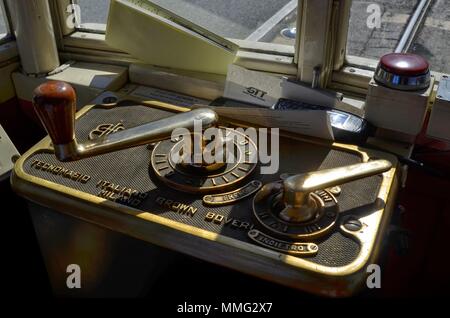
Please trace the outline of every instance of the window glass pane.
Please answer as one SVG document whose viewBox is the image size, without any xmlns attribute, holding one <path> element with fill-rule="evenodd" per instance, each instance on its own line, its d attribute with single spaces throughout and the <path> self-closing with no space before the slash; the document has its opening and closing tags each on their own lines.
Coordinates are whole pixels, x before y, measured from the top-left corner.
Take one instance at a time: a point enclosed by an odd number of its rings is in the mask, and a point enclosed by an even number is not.
<svg viewBox="0 0 450 318">
<path fill-rule="evenodd" d="M 362 57 L 367 58 L 378 59 L 383 55 L 394 51 L 407 25 L 409 19 L 415 10 L 418 0 L 353 0 L 351 10 L 351 15 L 348 34 L 347 55 Z"/>
<path fill-rule="evenodd" d="M 150 0 L 154 3 L 219 35 L 228 38 L 274 43 L 288 44 L 293 45 L 295 42 L 295 36 L 290 38 L 286 36 L 281 35 L 281 31 L 286 28 L 295 28 L 297 16 L 297 0 L 229 0 L 225 1 L 221 0 Z"/>
<path fill-rule="evenodd" d="M 409 52 L 415 53 L 427 58 L 431 65 L 431 69 L 439 72 L 450 73 L 450 0 L 437 0 L 432 2 L 424 23 L 418 33 L 409 50 Z"/>
<path fill-rule="evenodd" d="M 107 22 L 108 15 L 110 3 L 110 0 L 77 0 L 80 7 L 80 14 L 81 22 L 80 29 L 97 29 L 103 31 L 106 29 L 105 26 Z"/>
<path fill-rule="evenodd" d="M 3 11 L 2 5 L 0 3 L 0 39 L 4 38 L 7 35 L 8 31 L 6 26 L 6 22 L 5 15 Z"/>
<path fill-rule="evenodd" d="M 374 59 L 378 60 L 383 55 L 395 50 L 415 10 L 419 6 L 420 0 L 397 0 L 393 1 L 385 0 L 354 0 L 352 4 L 347 46 L 347 55 Z M 421 24 L 416 33 L 412 35 L 412 43 L 408 49 L 408 52 L 416 53 L 426 58 L 430 62 L 432 70 L 446 73 L 450 72 L 450 25 L 450 0 L 433 0 L 427 9 Z"/>
<path fill-rule="evenodd" d="M 223 37 L 245 40 L 291 45 L 295 44 L 295 37 L 298 0 L 151 0 L 147 0 L 205 28 Z M 102 29 L 99 25 L 93 25 L 91 23 L 106 24 L 110 0 L 78 0 L 81 10 L 81 29 L 94 27 Z"/>
</svg>

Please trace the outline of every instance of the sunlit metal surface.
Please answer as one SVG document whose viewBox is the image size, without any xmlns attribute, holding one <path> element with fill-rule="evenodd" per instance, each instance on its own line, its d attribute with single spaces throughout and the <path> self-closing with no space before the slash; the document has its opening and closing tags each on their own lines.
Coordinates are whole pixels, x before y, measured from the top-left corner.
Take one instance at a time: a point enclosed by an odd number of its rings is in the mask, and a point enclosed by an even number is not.
<svg viewBox="0 0 450 318">
<path fill-rule="evenodd" d="M 287 28 L 283 29 L 280 33 L 284 38 L 289 39 L 295 39 L 297 34 L 296 26 L 291 28 Z"/>
<path fill-rule="evenodd" d="M 283 181 L 284 188 L 283 199 L 286 208 L 281 212 L 289 221 L 301 222 L 309 220 L 315 216 L 318 209 L 316 201 L 310 196 L 311 192 L 343 184 L 359 179 L 379 174 L 387 171 L 392 168 L 392 164 L 386 160 L 377 160 L 364 163 L 358 164 L 332 169 L 325 170 L 292 176 Z"/>
</svg>

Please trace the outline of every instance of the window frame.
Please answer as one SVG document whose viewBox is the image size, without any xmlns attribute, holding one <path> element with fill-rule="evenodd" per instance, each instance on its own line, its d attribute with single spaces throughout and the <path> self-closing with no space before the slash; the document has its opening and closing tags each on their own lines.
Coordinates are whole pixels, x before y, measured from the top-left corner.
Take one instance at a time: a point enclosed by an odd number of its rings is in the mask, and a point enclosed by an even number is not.
<svg viewBox="0 0 450 318">
<path fill-rule="evenodd" d="M 3 17 L 6 29 L 6 33 L 4 37 L 0 38 L 0 44 L 7 42 L 11 40 L 11 31 L 9 15 L 5 4 L 4 1 L 5 0 L 0 0 L 0 6 L 2 10 L 3 13 L 2 16 Z"/>
<path fill-rule="evenodd" d="M 18 57 L 18 52 L 15 40 L 13 34 L 12 35 L 11 21 L 8 9 L 6 4 L 4 0 L 0 0 L 0 5 L 3 11 L 5 20 L 5 25 L 8 33 L 4 38 L 0 39 L 0 67 L 4 64 L 8 64 L 12 60 L 16 61 Z"/>
<path fill-rule="evenodd" d="M 256 70 L 296 77 L 305 82 L 312 82 L 312 69 L 314 65 L 325 65 L 321 75 L 320 86 L 341 91 L 359 96 L 365 95 L 377 61 L 358 57 L 346 56 L 346 50 L 350 11 L 352 0 L 302 0 L 298 6 L 297 35 L 295 47 L 284 45 L 270 44 L 240 40 L 234 40 L 240 47 L 237 57 L 236 64 Z M 125 53 L 106 46 L 104 33 L 91 30 L 69 29 L 64 22 L 68 17 L 67 6 L 73 3 L 77 4 L 77 0 L 50 0 L 57 36 L 58 45 L 62 55 L 67 58 L 74 58 L 96 62 L 126 64 L 138 62 Z M 304 54 L 311 42 L 315 42 L 320 48 L 319 53 L 310 55 Z M 326 21 L 318 24 L 321 28 L 317 28 L 316 21 Z"/>
<path fill-rule="evenodd" d="M 52 13 L 56 22 L 55 29 L 58 34 L 57 36 L 58 46 L 63 53 L 70 56 L 75 56 L 71 53 L 80 54 L 87 54 L 93 56 L 87 57 L 91 60 L 95 60 L 94 56 L 100 53 L 103 57 L 107 54 L 113 62 L 115 57 L 118 63 L 125 63 L 133 60 L 129 55 L 108 46 L 105 42 L 105 34 L 94 30 L 86 30 L 74 28 L 69 28 L 64 22 L 70 15 L 66 9 L 72 3 L 76 4 L 78 0 L 51 0 Z M 239 44 L 240 49 L 237 55 L 237 59 L 236 64 L 258 70 L 288 75 L 293 76 L 297 75 L 297 67 L 294 62 L 295 48 L 287 45 L 271 44 L 241 40 L 229 39 Z"/>
<path fill-rule="evenodd" d="M 327 87 L 356 97 L 365 98 L 368 89 L 369 83 L 373 77 L 378 64 L 378 60 L 370 58 L 348 55 L 346 53 L 350 14 L 352 4 L 352 0 L 340 0 L 339 19 L 337 29 L 337 33 L 339 37 L 336 43 L 336 49 L 334 53 L 334 69 Z M 431 70 L 431 74 L 437 82 L 446 74 Z"/>
</svg>

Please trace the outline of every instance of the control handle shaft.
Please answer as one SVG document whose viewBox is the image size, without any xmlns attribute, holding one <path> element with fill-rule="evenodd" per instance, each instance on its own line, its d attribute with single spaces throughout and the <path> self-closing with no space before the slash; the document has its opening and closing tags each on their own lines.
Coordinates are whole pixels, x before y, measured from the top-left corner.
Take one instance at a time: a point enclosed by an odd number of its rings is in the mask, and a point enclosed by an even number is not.
<svg viewBox="0 0 450 318">
<path fill-rule="evenodd" d="M 215 126 L 218 121 L 218 115 L 210 109 L 202 108 L 138 126 L 111 134 L 88 142 L 78 143 L 75 134 L 76 92 L 68 83 L 57 81 L 52 81 L 43 84 L 36 88 L 34 92 L 33 104 L 36 112 L 52 141 L 57 158 L 61 161 L 72 161 L 93 156 L 164 140 L 171 137 L 173 130 L 180 128 L 184 128 L 190 131 L 194 131 L 194 121 L 200 121 L 203 130 Z"/>
<path fill-rule="evenodd" d="M 295 175 L 287 178 L 283 181 L 283 199 L 285 207 L 282 213 L 281 217 L 287 221 L 300 222 L 304 222 L 312 219 L 316 214 L 318 208 L 315 202 L 310 195 L 312 192 L 340 185 L 366 177 L 368 177 L 385 172 L 391 169 L 392 165 L 389 161 L 381 159 L 342 167 Z"/>
</svg>

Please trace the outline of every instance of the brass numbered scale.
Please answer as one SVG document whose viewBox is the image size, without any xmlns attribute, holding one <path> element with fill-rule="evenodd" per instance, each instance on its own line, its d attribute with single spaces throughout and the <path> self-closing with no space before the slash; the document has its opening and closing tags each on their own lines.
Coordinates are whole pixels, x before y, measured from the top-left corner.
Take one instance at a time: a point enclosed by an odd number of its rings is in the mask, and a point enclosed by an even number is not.
<svg viewBox="0 0 450 318">
<path fill-rule="evenodd" d="M 227 189 L 231 189 L 235 184 L 239 184 L 251 174 L 256 166 L 256 160 L 252 160 L 258 152 L 255 143 L 247 136 L 232 129 L 218 128 L 218 135 L 224 137 L 219 141 L 214 141 L 232 148 L 229 154 L 234 154 L 232 158 L 223 158 L 219 163 L 213 162 L 209 164 L 204 162 L 197 164 L 183 163 L 177 164 L 173 159 L 176 155 L 181 156 L 184 140 L 167 140 L 159 142 L 152 151 L 151 162 L 151 166 L 158 177 L 164 182 L 170 186 L 183 191 L 194 193 L 198 193 L 219 192 Z M 198 136 L 200 144 L 199 148 L 201 154 L 205 152 L 206 141 L 202 140 L 202 136 Z M 185 139 L 192 139 L 191 146 L 195 145 L 195 136 L 189 136 Z M 190 163 L 194 161 L 193 158 L 189 158 Z"/>
<path fill-rule="evenodd" d="M 156 103 L 120 106 L 120 99 L 113 105 L 91 105 L 82 110 L 75 121 L 75 93 L 69 85 L 61 82 L 49 82 L 36 89 L 34 101 L 36 111 L 50 137 L 24 155 L 17 163 L 13 178 L 13 187 L 27 198 L 73 216 L 88 219 L 95 223 L 141 239 L 280 283 L 312 292 L 332 296 L 350 295 L 360 288 L 365 276 L 365 266 L 375 261 L 385 225 L 389 218 L 391 199 L 395 185 L 395 159 L 378 153 L 373 156 L 354 147 L 313 143 L 301 137 L 290 135 L 281 137 L 280 171 L 272 175 L 261 175 L 257 157 L 258 149 L 254 140 L 221 121 L 213 110 L 203 108 L 172 114 L 182 109 Z M 144 198 L 137 207 L 129 207 L 122 202 L 101 199 L 95 194 L 94 182 L 83 184 L 64 180 L 49 167 L 59 166 L 88 175 L 92 179 L 105 179 L 102 165 L 97 158 L 105 158 L 114 171 L 115 182 L 126 185 Z M 78 141 L 75 131 L 87 131 L 102 124 L 96 112 L 119 119 L 124 128 L 100 137 Z M 233 156 L 221 162 L 196 161 L 186 147 L 187 140 L 190 148 L 196 147 L 203 153 L 224 144 L 231 147 Z M 218 138 L 211 141 L 191 132 L 200 121 L 202 130 L 216 129 Z M 189 132 L 171 140 L 172 132 L 181 127 Z M 132 167 L 121 158 L 139 158 Z M 142 124 L 144 117 L 155 118 L 162 117 Z M 131 110 L 142 115 L 133 117 Z M 134 119 L 134 125 L 127 126 Z"/>
</svg>

